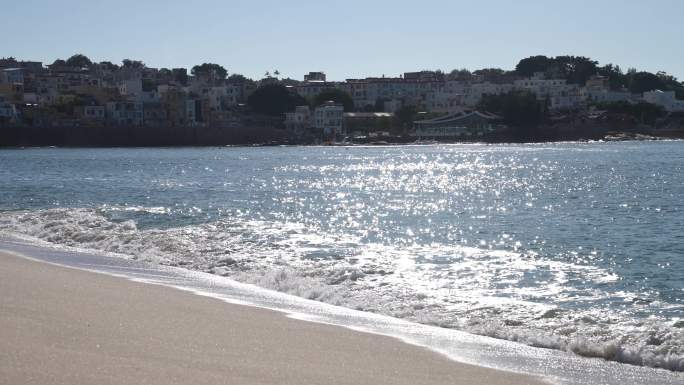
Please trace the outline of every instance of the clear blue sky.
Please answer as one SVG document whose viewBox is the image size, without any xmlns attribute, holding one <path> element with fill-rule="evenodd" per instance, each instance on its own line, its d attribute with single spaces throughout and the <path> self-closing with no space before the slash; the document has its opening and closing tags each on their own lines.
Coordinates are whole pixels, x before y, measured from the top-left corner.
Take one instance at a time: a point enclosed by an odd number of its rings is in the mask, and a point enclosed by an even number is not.
<svg viewBox="0 0 684 385">
<path fill-rule="evenodd" d="M 216 62 L 227 68 L 230 73 L 241 73 L 254 78 L 261 77 L 267 71 L 280 70 L 283 75 L 299 79 L 309 71 L 325 71 L 332 80 L 366 76 L 394 75 L 411 70 L 498 67 L 511 70 L 520 58 L 538 54 L 553 56 L 566 54 L 588 56 L 604 64 L 609 63 L 651 71 L 665 70 L 684 81 L 684 0 L 565 0 L 414 1 L 356 0 L 339 1 L 327 0 L 213 0 L 176 1 L 170 0 L 59 0 L 2 0 L 0 30 L 0 55 L 47 62 L 79 52 L 97 61 L 107 60 L 118 63 L 124 58 L 138 59 L 153 67 L 190 67 L 201 62 Z"/>
</svg>

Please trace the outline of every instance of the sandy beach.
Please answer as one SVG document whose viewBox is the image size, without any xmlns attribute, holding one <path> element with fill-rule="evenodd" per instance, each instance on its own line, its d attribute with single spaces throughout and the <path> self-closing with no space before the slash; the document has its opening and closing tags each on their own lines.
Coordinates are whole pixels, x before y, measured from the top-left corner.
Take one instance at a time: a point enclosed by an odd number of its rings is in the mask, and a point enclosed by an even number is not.
<svg viewBox="0 0 684 385">
<path fill-rule="evenodd" d="M 61 267 L 0 253 L 0 384 L 294 384 L 539 384 L 543 382 L 531 377 L 458 363 L 425 349 L 406 344 L 396 339 L 353 331 L 344 328 L 295 320 L 273 311 L 231 304 L 166 287 L 144 284 L 105 275 Z"/>
</svg>

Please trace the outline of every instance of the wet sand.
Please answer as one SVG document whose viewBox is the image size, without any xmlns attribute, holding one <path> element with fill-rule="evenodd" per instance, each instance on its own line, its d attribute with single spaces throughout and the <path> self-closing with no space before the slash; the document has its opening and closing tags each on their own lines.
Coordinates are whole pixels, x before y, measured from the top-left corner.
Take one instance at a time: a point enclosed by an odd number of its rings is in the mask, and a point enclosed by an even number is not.
<svg viewBox="0 0 684 385">
<path fill-rule="evenodd" d="M 540 380 L 532 377 L 454 362 L 441 355 L 420 347 L 410 345 L 393 338 L 353 331 L 345 328 L 296 320 L 274 311 L 232 304 L 166 287 L 133 282 L 125 279 L 57 266 L 0 253 L 0 385 L 49 384 L 79 385 L 102 384 L 228 384 L 242 385 L 277 384 L 350 384 L 462 385 L 481 384 L 542 384 Z"/>
</svg>

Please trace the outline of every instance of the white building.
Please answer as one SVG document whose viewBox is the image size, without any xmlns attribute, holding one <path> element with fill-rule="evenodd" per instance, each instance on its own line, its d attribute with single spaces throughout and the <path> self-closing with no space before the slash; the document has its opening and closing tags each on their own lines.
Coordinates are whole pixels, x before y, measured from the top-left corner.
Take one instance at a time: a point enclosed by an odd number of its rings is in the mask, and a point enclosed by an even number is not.
<svg viewBox="0 0 684 385">
<path fill-rule="evenodd" d="M 321 106 L 317 107 L 314 111 L 313 127 L 322 130 L 323 134 L 326 139 L 339 140 L 343 139 L 345 134 L 344 127 L 344 109 L 342 105 L 337 105 L 333 102 L 328 102 Z"/>
<path fill-rule="evenodd" d="M 498 95 L 507 93 L 511 91 L 516 87 L 512 84 L 504 84 L 476 81 L 450 80 L 445 83 L 444 90 L 444 94 L 452 96 L 443 96 L 442 99 L 451 99 L 452 101 L 448 104 L 452 106 L 436 106 L 438 112 L 454 112 L 458 110 L 456 103 L 460 103 L 460 106 L 471 107 L 475 107 L 482 99 L 486 95 Z M 454 99 L 457 94 L 460 100 Z"/>
<path fill-rule="evenodd" d="M 311 111 L 309 106 L 297 106 L 294 112 L 285 113 L 285 121 L 284 123 L 286 128 L 293 133 L 298 136 L 303 135 L 306 131 L 311 125 Z"/>
<path fill-rule="evenodd" d="M 662 107 L 669 112 L 684 112 L 684 100 L 680 100 L 676 99 L 675 91 L 667 91 L 656 90 L 643 93 L 643 100 L 648 103 L 654 104 Z"/>
<path fill-rule="evenodd" d="M 580 89 L 580 99 L 588 103 L 605 103 L 625 101 L 631 102 L 635 101 L 635 95 L 634 95 L 627 91 L 621 91 L 601 90 L 589 89 L 585 87 Z"/>
<path fill-rule="evenodd" d="M 516 90 L 525 90 L 535 94 L 540 101 L 549 100 L 549 109 L 553 110 L 564 109 L 571 109 L 579 107 L 580 97 L 579 87 L 574 84 L 567 84 L 566 80 L 562 79 L 546 79 L 543 73 L 535 73 L 533 77 L 524 79 L 516 80 L 514 84 Z"/>
<path fill-rule="evenodd" d="M 313 80 L 303 83 L 299 84 L 294 87 L 295 92 L 301 96 L 308 99 L 312 99 L 313 98 L 322 92 L 328 90 L 335 88 L 335 84 L 322 81 Z"/>
<path fill-rule="evenodd" d="M 587 103 L 605 103 L 625 101 L 635 101 L 635 96 L 626 90 L 619 91 L 611 90 L 609 80 L 606 76 L 592 76 L 580 90 L 580 96 L 581 100 Z"/>
</svg>

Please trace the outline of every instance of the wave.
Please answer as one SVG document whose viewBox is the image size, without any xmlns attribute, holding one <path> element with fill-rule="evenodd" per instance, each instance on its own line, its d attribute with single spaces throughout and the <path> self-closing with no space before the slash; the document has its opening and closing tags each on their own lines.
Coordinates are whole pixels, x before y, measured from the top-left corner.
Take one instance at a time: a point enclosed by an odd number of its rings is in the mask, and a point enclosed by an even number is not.
<svg viewBox="0 0 684 385">
<path fill-rule="evenodd" d="M 103 251 L 128 258 L 212 273 L 277 291 L 332 304 L 513 341 L 537 347 L 562 350 L 585 356 L 637 365 L 684 371 L 684 332 L 681 320 L 658 316 L 658 308 L 678 305 L 635 301 L 620 307 L 611 306 L 606 298 L 617 295 L 598 288 L 618 279 L 613 273 L 594 266 L 572 264 L 529 253 L 437 244 L 396 246 L 381 244 L 364 244 L 354 237 L 337 234 L 325 234 L 298 223 L 261 221 L 236 217 L 202 224 L 166 229 L 140 229 L 134 220 L 113 221 L 117 210 L 169 215 L 168 209 L 160 208 L 103 206 L 97 209 L 57 209 L 5 212 L 0 213 L 0 232 L 21 236 L 58 245 Z M 637 293 L 620 293 L 625 298 L 638 298 Z M 640 315 L 650 309 L 649 316 Z"/>
</svg>

